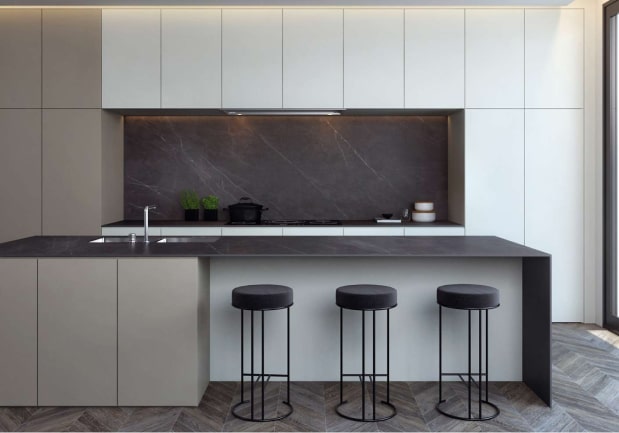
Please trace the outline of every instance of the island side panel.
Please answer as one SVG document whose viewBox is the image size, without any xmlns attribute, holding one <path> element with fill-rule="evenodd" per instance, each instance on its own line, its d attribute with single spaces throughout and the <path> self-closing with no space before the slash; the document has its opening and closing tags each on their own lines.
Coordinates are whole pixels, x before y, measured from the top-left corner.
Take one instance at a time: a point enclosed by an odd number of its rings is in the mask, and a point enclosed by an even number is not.
<svg viewBox="0 0 619 433">
<path fill-rule="evenodd" d="M 231 306 L 231 292 L 234 287 L 246 284 L 272 283 L 289 285 L 294 291 L 294 305 L 291 309 L 291 380 L 312 381 L 331 381 L 339 379 L 339 311 L 335 304 L 335 289 L 341 285 L 361 283 L 384 284 L 398 289 L 398 305 L 391 313 L 391 379 L 398 381 L 436 381 L 438 377 L 438 307 L 436 303 L 436 289 L 439 285 L 454 283 L 477 283 L 495 286 L 501 291 L 501 307 L 490 312 L 490 381 L 522 381 L 522 258 L 443 258 L 361 257 L 233 258 L 211 258 L 211 381 L 238 381 L 240 366 L 240 313 Z M 444 364 L 447 371 L 466 371 L 466 311 L 444 310 Z M 275 372 L 285 371 L 285 312 L 274 311 L 265 314 L 266 369 Z M 346 311 L 344 316 L 345 336 L 344 347 L 346 371 L 356 372 L 360 369 L 361 313 Z M 385 315 L 377 312 L 377 370 L 385 369 Z M 367 343 L 371 346 L 371 314 L 366 315 Z M 256 342 L 260 335 L 260 319 L 256 317 Z M 477 353 L 476 335 L 473 335 L 473 353 Z M 367 349 L 367 361 L 371 366 L 371 350 Z M 474 317 L 474 333 L 477 329 L 477 317 Z M 255 367 L 260 368 L 259 355 Z"/>
<path fill-rule="evenodd" d="M 0 345 L 3 349 L 0 358 L 0 406 L 37 406 L 37 259 L 0 259 L 0 300 Z"/>
<path fill-rule="evenodd" d="M 548 406 L 552 406 L 552 388 L 551 329 L 552 293 L 551 257 L 522 258 L 523 298 L 522 323 L 523 331 L 522 353 L 523 357 L 523 380 Z"/>
</svg>

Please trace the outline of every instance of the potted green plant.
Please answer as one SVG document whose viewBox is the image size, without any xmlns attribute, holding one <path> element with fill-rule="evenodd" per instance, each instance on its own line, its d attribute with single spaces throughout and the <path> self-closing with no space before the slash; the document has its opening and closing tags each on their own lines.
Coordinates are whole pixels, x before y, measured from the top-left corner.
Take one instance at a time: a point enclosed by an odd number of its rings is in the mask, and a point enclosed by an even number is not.
<svg viewBox="0 0 619 433">
<path fill-rule="evenodd" d="M 217 221 L 218 217 L 218 213 L 219 199 L 216 195 L 208 195 L 202 199 L 202 205 L 204 209 L 204 221 Z"/>
<path fill-rule="evenodd" d="M 198 196 L 196 192 L 192 190 L 185 190 L 181 192 L 181 200 L 180 198 L 181 205 L 185 211 L 185 221 L 199 221 L 199 215 L 200 201 Z"/>
</svg>

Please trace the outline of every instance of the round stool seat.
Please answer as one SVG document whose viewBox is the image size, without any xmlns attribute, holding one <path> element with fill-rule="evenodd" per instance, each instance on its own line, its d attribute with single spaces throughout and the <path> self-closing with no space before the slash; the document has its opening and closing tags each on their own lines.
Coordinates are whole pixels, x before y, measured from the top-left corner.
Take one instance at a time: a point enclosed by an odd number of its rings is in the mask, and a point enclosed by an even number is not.
<svg viewBox="0 0 619 433">
<path fill-rule="evenodd" d="M 286 286 L 269 284 L 256 284 L 237 287 L 232 292 L 232 306 L 245 310 L 270 310 L 287 308 L 293 304 L 293 292 L 291 288 Z"/>
<path fill-rule="evenodd" d="M 397 304 L 397 292 L 394 288 L 381 285 L 362 284 L 358 285 L 350 285 L 339 287 L 336 291 L 336 302 L 337 306 L 348 309 L 357 310 L 377 310 L 394 308 Z"/>
<path fill-rule="evenodd" d="M 455 309 L 490 309 L 498 307 L 500 303 L 499 296 L 499 292 L 496 288 L 488 286 L 475 284 L 453 284 L 438 287 L 437 292 L 437 303 L 442 306 Z"/>
</svg>

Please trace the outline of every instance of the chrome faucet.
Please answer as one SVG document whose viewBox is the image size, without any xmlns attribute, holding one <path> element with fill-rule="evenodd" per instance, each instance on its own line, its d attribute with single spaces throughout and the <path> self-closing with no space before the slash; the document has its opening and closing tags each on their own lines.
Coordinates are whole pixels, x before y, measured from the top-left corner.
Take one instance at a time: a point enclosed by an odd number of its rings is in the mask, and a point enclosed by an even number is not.
<svg viewBox="0 0 619 433">
<path fill-rule="evenodd" d="M 149 243 L 149 236 L 148 232 L 149 224 L 149 210 L 153 209 L 157 209 L 155 205 L 148 205 L 144 207 L 144 241 L 145 243 Z"/>
</svg>

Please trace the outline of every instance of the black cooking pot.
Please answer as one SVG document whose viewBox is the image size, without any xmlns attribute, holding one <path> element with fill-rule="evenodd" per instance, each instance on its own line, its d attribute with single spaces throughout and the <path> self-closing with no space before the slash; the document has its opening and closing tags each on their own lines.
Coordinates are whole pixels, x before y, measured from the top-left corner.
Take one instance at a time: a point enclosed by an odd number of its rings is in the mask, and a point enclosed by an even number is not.
<svg viewBox="0 0 619 433">
<path fill-rule="evenodd" d="M 238 223 L 259 224 L 261 221 L 261 216 L 262 212 L 267 210 L 269 210 L 262 205 L 251 202 L 251 199 L 247 197 L 242 197 L 237 204 L 229 205 L 228 208 L 231 223 Z"/>
</svg>

